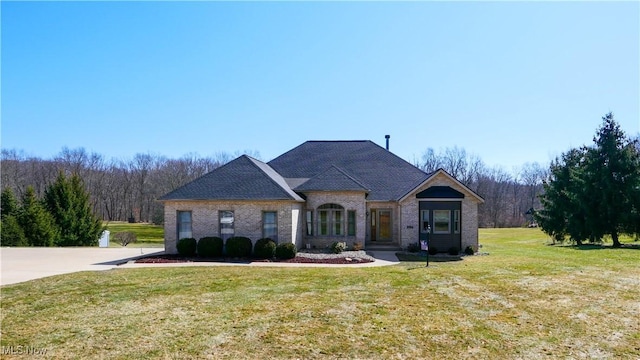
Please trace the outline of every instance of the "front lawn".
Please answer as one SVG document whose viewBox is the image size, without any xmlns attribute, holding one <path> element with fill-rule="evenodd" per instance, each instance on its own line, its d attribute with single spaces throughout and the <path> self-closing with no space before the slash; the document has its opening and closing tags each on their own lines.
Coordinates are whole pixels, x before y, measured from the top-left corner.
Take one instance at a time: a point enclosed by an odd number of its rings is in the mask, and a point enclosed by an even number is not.
<svg viewBox="0 0 640 360">
<path fill-rule="evenodd" d="M 398 266 L 370 268 L 197 267 L 121 269 L 104 272 L 86 272 L 59 276 L 1 287 L 2 335 L 0 342 L 4 349 L 22 345 L 47 350 L 47 356 L 58 358 L 103 358 L 136 359 L 159 358 L 254 358 L 377 358 L 445 358 L 572 359 L 609 358 L 638 359 L 640 355 L 640 251 L 632 248 L 583 250 L 577 248 L 548 246 L 549 239 L 537 229 L 482 229 L 481 234 L 482 251 L 490 255 L 467 257 L 460 261 L 434 262 L 427 269 L 423 261 L 403 262 Z"/>
<path fill-rule="evenodd" d="M 137 242 L 126 245 L 130 247 L 164 247 L 164 229 L 162 225 L 157 225 L 146 223 L 111 222 L 104 223 L 110 232 L 110 247 L 121 247 L 122 245 L 116 241 L 113 240 L 113 235 L 118 232 L 122 232 L 126 231 L 133 232 L 137 237 Z"/>
</svg>

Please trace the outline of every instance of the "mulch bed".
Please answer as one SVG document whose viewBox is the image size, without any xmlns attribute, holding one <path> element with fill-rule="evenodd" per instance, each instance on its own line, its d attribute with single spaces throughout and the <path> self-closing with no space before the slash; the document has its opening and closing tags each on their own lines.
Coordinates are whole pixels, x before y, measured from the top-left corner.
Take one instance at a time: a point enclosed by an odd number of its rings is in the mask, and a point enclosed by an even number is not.
<svg viewBox="0 0 640 360">
<path fill-rule="evenodd" d="M 145 257 L 135 260 L 135 263 L 153 264 L 172 263 L 201 262 L 243 263 L 256 262 L 292 263 L 306 263 L 329 264 L 353 264 L 368 263 L 373 261 L 368 259 L 352 258 L 340 258 L 340 257 L 321 259 L 309 258 L 301 256 L 297 256 L 293 259 L 281 260 L 262 260 L 243 258 L 244 259 L 218 258 L 213 258 L 183 257 L 179 255 L 172 255 L 158 255 Z"/>
</svg>

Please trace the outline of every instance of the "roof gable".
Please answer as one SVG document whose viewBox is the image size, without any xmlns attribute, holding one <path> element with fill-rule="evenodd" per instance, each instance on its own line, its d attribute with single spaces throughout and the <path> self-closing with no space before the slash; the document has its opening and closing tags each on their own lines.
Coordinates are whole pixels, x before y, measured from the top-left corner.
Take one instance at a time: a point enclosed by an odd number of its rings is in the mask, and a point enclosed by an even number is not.
<svg viewBox="0 0 640 360">
<path fill-rule="evenodd" d="M 333 166 L 341 170 L 350 177 L 357 180 L 363 188 L 369 189 L 368 201 L 381 201 L 398 200 L 428 178 L 427 174 L 389 151 L 370 141 L 308 141 L 267 163 L 285 178 L 303 178 L 312 179 Z"/>
<path fill-rule="evenodd" d="M 479 203 L 484 203 L 484 199 L 482 197 L 448 173 L 444 169 L 440 168 L 427 176 L 428 178 L 406 194 L 399 200 L 402 201 L 413 194 L 416 194 L 416 195 L 426 193 L 427 189 L 417 194 L 416 191 L 433 180 L 439 175 L 443 176 L 451 182 L 451 184 L 459 188 L 462 192 L 456 190 L 448 186 L 433 186 L 430 188 L 437 187 L 446 187 L 450 188 L 454 192 L 462 194 L 464 199 L 466 197 L 465 192 L 469 195 L 469 198 L 473 199 Z M 444 196 L 439 198 L 445 198 Z"/>
<path fill-rule="evenodd" d="M 296 191 L 304 192 L 305 191 L 361 191 L 368 192 L 369 190 L 365 186 L 341 169 L 335 166 L 331 166 L 330 168 L 305 182 L 295 188 Z"/>
<path fill-rule="evenodd" d="M 266 164 L 248 156 L 244 155 L 173 191 L 163 196 L 158 200 L 283 200 L 289 200 L 304 201 L 287 186 L 285 180 L 276 172 Z"/>
<path fill-rule="evenodd" d="M 460 199 L 464 198 L 464 194 L 448 186 L 432 186 L 416 194 L 416 198 L 456 198 Z"/>
</svg>

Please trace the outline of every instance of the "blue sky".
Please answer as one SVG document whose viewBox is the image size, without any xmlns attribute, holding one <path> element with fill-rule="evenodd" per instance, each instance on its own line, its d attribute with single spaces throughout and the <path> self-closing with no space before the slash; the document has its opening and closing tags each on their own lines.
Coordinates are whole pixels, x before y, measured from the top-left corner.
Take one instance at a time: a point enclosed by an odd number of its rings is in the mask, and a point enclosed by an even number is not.
<svg viewBox="0 0 640 360">
<path fill-rule="evenodd" d="M 2 89 L 1 148 L 24 150 L 27 154 L 48 158 L 65 148 L 83 147 L 109 158 L 129 158 L 138 153 L 153 153 L 175 158 L 191 152 L 207 157 L 218 152 L 256 151 L 267 161 L 307 140 L 372 140 L 384 147 L 384 134 L 390 134 L 391 151 L 411 162 L 429 148 L 461 147 L 481 157 L 489 165 L 499 165 L 509 170 L 528 161 L 545 163 L 570 148 L 590 143 L 603 115 L 611 111 L 628 136 L 640 133 L 640 4 L 634 2 L 128 2 L 2 2 Z"/>
</svg>

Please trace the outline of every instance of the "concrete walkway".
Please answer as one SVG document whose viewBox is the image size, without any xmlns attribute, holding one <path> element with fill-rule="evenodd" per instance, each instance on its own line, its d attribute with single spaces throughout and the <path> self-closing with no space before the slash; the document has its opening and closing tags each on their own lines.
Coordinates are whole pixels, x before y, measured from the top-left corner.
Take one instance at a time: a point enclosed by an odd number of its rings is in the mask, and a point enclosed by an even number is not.
<svg viewBox="0 0 640 360">
<path fill-rule="evenodd" d="M 0 248 L 0 285 L 12 284 L 55 275 L 84 271 L 107 270 L 115 268 L 166 267 L 195 266 L 258 266 L 281 267 L 369 267 L 395 265 L 399 263 L 394 251 L 373 251 L 367 253 L 377 259 L 373 262 L 360 264 L 310 264 L 265 262 L 235 263 L 200 262 L 184 263 L 137 264 L 132 261 L 138 257 L 163 253 L 164 248 L 34 248 L 26 247 L 24 248 Z"/>
</svg>

